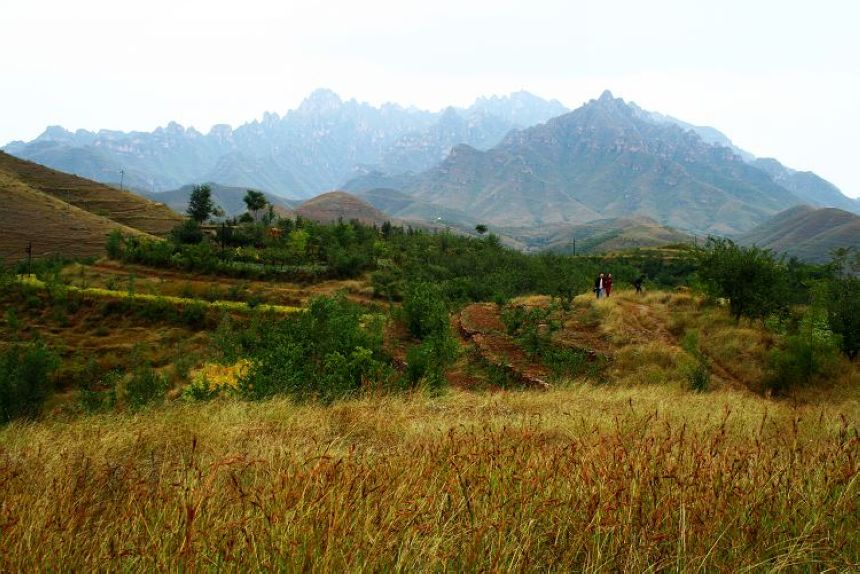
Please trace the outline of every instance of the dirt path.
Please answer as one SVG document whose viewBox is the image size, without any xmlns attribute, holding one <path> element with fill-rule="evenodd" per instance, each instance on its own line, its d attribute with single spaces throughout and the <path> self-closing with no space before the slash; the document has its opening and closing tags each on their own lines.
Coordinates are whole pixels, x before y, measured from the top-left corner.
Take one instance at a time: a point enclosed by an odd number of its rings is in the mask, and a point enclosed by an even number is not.
<svg viewBox="0 0 860 574">
<path fill-rule="evenodd" d="M 548 378 L 551 373 L 545 366 L 530 359 L 518 344 L 504 332 L 505 328 L 500 318 L 498 307 L 494 304 L 482 303 L 467 306 L 460 312 L 457 324 L 460 335 L 464 341 L 471 342 L 484 360 L 505 370 L 508 375 L 524 385 L 539 388 L 549 388 Z"/>
</svg>

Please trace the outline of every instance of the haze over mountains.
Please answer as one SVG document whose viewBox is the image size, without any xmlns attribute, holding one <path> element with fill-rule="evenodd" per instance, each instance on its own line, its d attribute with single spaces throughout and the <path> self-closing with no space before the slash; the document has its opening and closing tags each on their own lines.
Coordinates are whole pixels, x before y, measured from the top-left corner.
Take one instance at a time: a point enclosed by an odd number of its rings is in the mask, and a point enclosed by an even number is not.
<svg viewBox="0 0 860 574">
<path fill-rule="evenodd" d="M 461 212 L 465 216 L 496 225 L 528 227 L 561 224 L 575 225 L 598 219 L 647 216 L 664 225 L 698 232 L 728 235 L 744 232 L 783 209 L 797 204 L 832 205 L 831 200 L 857 209 L 856 204 L 829 184 L 811 174 L 803 180 L 810 185 L 796 184 L 793 173 L 773 162 L 775 174 L 789 178 L 791 189 L 777 182 L 772 174 L 759 168 L 750 154 L 739 155 L 726 137 L 711 128 L 696 128 L 662 116 L 653 116 L 607 93 L 572 112 L 525 130 L 510 132 L 502 142 L 486 152 L 463 144 L 455 148 L 444 162 L 418 175 L 389 177 L 378 173 L 354 179 L 344 187 L 359 193 L 381 188 L 397 189 L 419 202 Z M 703 130 L 711 142 L 702 139 Z"/>
<path fill-rule="evenodd" d="M 391 104 L 376 107 L 353 100 L 344 101 L 329 90 L 316 90 L 297 108 L 282 116 L 266 112 L 261 121 L 254 121 L 234 129 L 226 125 L 215 125 L 206 135 L 173 122 L 152 132 L 84 131 L 71 132 L 54 125 L 30 143 L 12 142 L 4 148 L 8 153 L 102 182 L 118 184 L 123 169 L 125 185 L 142 190 L 161 191 L 210 180 L 226 186 L 251 187 L 295 199 L 307 198 L 335 188 L 362 169 L 380 168 L 390 173 L 424 170 L 441 161 L 454 145 L 465 143 L 483 149 L 494 146 L 512 129 L 531 126 L 567 111 L 558 101 L 547 101 L 522 91 L 503 97 L 481 98 L 467 109 L 448 108 L 437 113 Z"/>
<path fill-rule="evenodd" d="M 174 123 L 151 132 L 79 131 L 72 133 L 55 125 L 30 143 L 13 142 L 5 148 L 9 153 L 100 181 L 116 183 L 123 169 L 125 185 L 181 211 L 192 183 L 210 182 L 230 215 L 242 211 L 241 197 L 246 187 L 267 191 L 273 203 L 285 209 L 330 190 L 345 188 L 388 217 L 468 230 L 483 222 L 516 246 L 533 249 L 565 245 L 568 236 L 608 236 L 625 227 L 639 230 L 626 235 L 652 245 L 658 238 L 677 240 L 693 234 L 742 235 L 786 208 L 803 204 L 860 212 L 860 204 L 814 173 L 794 171 L 774 159 L 758 158 L 734 145 L 726 135 L 712 127 L 693 125 L 661 113 L 648 111 L 605 92 L 574 111 L 526 92 L 477 99 L 470 107 L 431 112 L 389 104 L 376 107 L 353 100 L 345 101 L 329 90 L 316 90 L 297 108 L 281 117 L 274 113 L 234 129 L 220 124 L 204 134 Z M 339 204 L 352 205 L 344 197 L 335 195 Z M 151 190 L 175 189 L 167 194 Z"/>
</svg>

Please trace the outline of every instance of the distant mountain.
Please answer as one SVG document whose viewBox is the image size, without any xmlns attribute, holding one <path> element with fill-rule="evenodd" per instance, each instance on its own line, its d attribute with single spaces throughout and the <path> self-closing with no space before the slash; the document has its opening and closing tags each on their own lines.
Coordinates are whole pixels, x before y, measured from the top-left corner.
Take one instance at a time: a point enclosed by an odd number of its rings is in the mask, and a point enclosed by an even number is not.
<svg viewBox="0 0 860 574">
<path fill-rule="evenodd" d="M 506 96 L 479 97 L 467 111 L 467 115 L 481 114 L 487 116 L 494 116 L 514 126 L 525 127 L 539 124 L 570 111 L 557 100 L 545 100 L 525 91 L 519 91 Z"/>
<path fill-rule="evenodd" d="M 420 174 L 387 181 L 377 173 L 355 179 L 344 187 L 354 193 L 382 187 L 398 189 L 422 202 L 456 210 L 485 223 L 507 226 L 539 226 L 563 223 L 575 225 L 595 220 L 647 216 L 664 225 L 701 233 L 729 234 L 745 231 L 786 206 L 802 203 L 798 197 L 773 181 L 768 174 L 747 163 L 730 148 L 704 142 L 698 134 L 670 123 L 660 123 L 643 119 L 639 110 L 607 93 L 572 112 L 525 130 L 511 132 L 500 144 L 485 152 L 461 144 L 441 164 Z"/>
<path fill-rule="evenodd" d="M 53 125 L 32 142 L 11 142 L 4 149 L 11 154 L 106 183 L 123 183 L 136 189 L 158 191 L 211 180 L 226 186 L 255 188 L 286 197 L 305 198 L 333 188 L 356 174 L 379 168 L 389 173 L 425 170 L 441 160 L 454 145 L 465 143 L 484 149 L 494 146 L 511 129 L 529 126 L 565 111 L 562 105 L 521 92 L 509 96 L 479 99 L 470 109 L 449 109 L 436 113 L 389 104 L 376 107 L 353 100 L 345 101 L 329 90 L 317 90 L 283 117 L 267 112 L 262 119 L 233 129 L 226 125 L 216 125 L 206 134 L 173 123 L 150 132 L 85 131 L 71 132 Z"/>
<path fill-rule="evenodd" d="M 840 247 L 860 249 L 860 216 L 835 208 L 815 208 L 805 205 L 800 205 L 781 212 L 738 238 L 738 242 L 745 245 L 755 245 L 781 253 L 786 253 L 806 261 L 822 263 L 828 261 L 832 250 Z"/>
<path fill-rule="evenodd" d="M 636 115 L 642 119 L 653 123 L 667 125 L 675 125 L 687 131 L 691 131 L 695 133 L 706 143 L 731 149 L 745 161 L 751 162 L 756 159 L 754 155 L 737 147 L 727 136 L 715 128 L 708 126 L 701 126 L 690 124 L 679 119 L 656 112 L 644 110 L 632 102 L 628 103 Z"/>
<path fill-rule="evenodd" d="M 421 221 L 441 227 L 452 227 L 466 231 L 473 230 L 482 221 L 470 216 L 463 212 L 437 204 L 427 203 L 407 194 L 393 189 L 375 188 L 356 195 L 387 215 L 402 220 Z"/>
<path fill-rule="evenodd" d="M 704 142 L 723 147 L 729 148 L 745 161 L 767 173 L 779 185 L 784 187 L 805 202 L 819 207 L 834 207 L 860 213 L 860 201 L 847 197 L 835 186 L 814 173 L 797 171 L 783 165 L 774 158 L 757 158 L 753 154 L 738 147 L 723 133 L 713 127 L 692 125 L 676 118 L 655 112 L 646 111 L 631 103 L 630 105 L 642 119 L 659 124 L 673 124 L 699 135 Z"/>
<path fill-rule="evenodd" d="M 531 229 L 502 229 L 501 233 L 532 250 L 550 250 L 558 252 L 569 253 L 574 252 L 574 245 L 577 254 L 617 252 L 641 248 L 661 247 L 677 244 L 690 244 L 694 241 L 692 235 L 661 225 L 647 217 L 640 216 L 631 218 L 622 218 L 598 220 L 578 225 L 559 225 L 547 227 L 538 231 Z"/>
<path fill-rule="evenodd" d="M 232 217 L 244 214 L 247 210 L 244 198 L 248 189 L 243 187 L 228 187 L 213 183 L 209 183 L 213 202 L 224 210 L 227 217 Z M 143 196 L 154 201 L 163 203 L 179 214 L 185 213 L 193 186 L 189 185 L 176 190 L 161 192 L 138 192 Z M 289 211 L 298 203 L 281 197 L 269 194 L 265 194 L 268 201 L 274 206 Z"/>
<path fill-rule="evenodd" d="M 835 186 L 812 172 L 802 172 L 793 170 L 784 166 L 776 160 L 771 158 L 760 158 L 753 161 L 753 165 L 769 174 L 776 183 L 784 187 L 809 204 L 821 207 L 834 207 L 860 214 L 860 202 L 846 196 Z"/>
<path fill-rule="evenodd" d="M 34 257 L 55 254 L 71 257 L 98 256 L 104 254 L 107 234 L 116 229 L 131 235 L 164 234 L 181 222 L 181 218 L 164 206 L 132 194 L 95 182 L 47 168 L 0 152 L 0 260 L 15 261 L 25 259 L 25 248 L 31 243 Z"/>
</svg>

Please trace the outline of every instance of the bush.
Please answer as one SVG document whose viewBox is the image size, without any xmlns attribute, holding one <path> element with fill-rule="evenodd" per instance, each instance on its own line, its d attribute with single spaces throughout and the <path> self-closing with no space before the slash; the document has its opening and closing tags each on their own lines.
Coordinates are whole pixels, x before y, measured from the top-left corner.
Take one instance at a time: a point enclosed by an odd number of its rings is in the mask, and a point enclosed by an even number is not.
<svg viewBox="0 0 860 574">
<path fill-rule="evenodd" d="M 836 344 L 832 337 L 822 336 L 811 336 L 808 332 L 787 336 L 779 347 L 772 350 L 769 356 L 767 375 L 765 381 L 766 387 L 776 393 L 781 393 L 795 387 L 806 386 L 834 372 L 838 362 L 838 352 Z"/>
<path fill-rule="evenodd" d="M 94 377 L 86 376 L 87 374 L 78 381 L 79 393 L 79 401 L 84 410 L 91 413 L 100 412 L 114 407 L 116 403 L 116 386 L 122 377 L 121 371 L 110 371 L 106 373 L 101 373 Z"/>
<path fill-rule="evenodd" d="M 408 350 L 406 359 L 407 363 L 406 378 L 410 387 L 415 387 L 423 382 L 432 393 L 439 393 L 446 385 L 445 373 L 447 366 L 457 357 L 458 347 L 456 341 L 449 334 L 441 333 L 426 339 L 419 344 L 412 347 Z"/>
<path fill-rule="evenodd" d="M 552 341 L 552 335 L 561 327 L 560 323 L 552 318 L 556 311 L 555 306 L 530 308 L 520 305 L 514 305 L 504 309 L 502 313 L 502 320 L 506 327 L 508 334 L 515 338 L 530 355 L 534 356 L 542 354 L 553 346 Z"/>
<path fill-rule="evenodd" d="M 731 315 L 737 320 L 743 317 L 754 319 L 763 319 L 772 314 L 786 311 L 789 299 L 788 274 L 782 260 L 776 259 L 771 252 L 754 247 L 747 248 L 738 246 L 728 239 L 709 238 L 705 248 L 698 253 L 699 263 L 699 277 L 710 296 L 728 298 Z"/>
<path fill-rule="evenodd" d="M 710 365 L 710 361 L 706 354 L 701 350 L 698 333 L 694 331 L 688 331 L 685 336 L 682 342 L 683 347 L 693 358 L 696 361 L 688 368 L 686 373 L 690 389 L 699 392 L 703 392 L 708 390 L 710 386 L 710 378 L 711 372 Z"/>
<path fill-rule="evenodd" d="M 123 399 L 131 409 L 139 409 L 163 399 L 166 395 L 168 384 L 166 377 L 153 369 L 151 365 L 144 363 L 134 369 L 123 390 Z"/>
<path fill-rule="evenodd" d="M 430 283 L 420 282 L 410 287 L 405 294 L 402 307 L 403 318 L 411 334 L 418 339 L 422 339 L 445 332 L 450 330 L 449 311 L 441 290 L 438 286 Z"/>
<path fill-rule="evenodd" d="M 367 316 L 363 309 L 340 296 L 313 299 L 306 312 L 295 314 L 273 325 L 250 353 L 251 367 L 239 381 L 240 394 L 251 399 L 261 399 L 280 394 L 287 394 L 301 400 L 316 399 L 326 402 L 355 394 L 367 383 L 381 381 L 387 378 L 389 369 L 382 356 L 382 325 L 378 318 Z M 230 336 L 224 336 L 228 349 L 235 346 Z"/>
<path fill-rule="evenodd" d="M 825 303 L 828 324 L 831 330 L 840 337 L 840 346 L 843 353 L 853 360 L 860 352 L 860 278 L 848 276 L 841 276 L 828 282 L 827 297 Z"/>
<path fill-rule="evenodd" d="M 108 238 L 106 244 L 106 251 L 109 258 L 118 260 L 122 257 L 123 235 L 118 229 L 114 229 L 108 234 Z"/>
<path fill-rule="evenodd" d="M 13 345 L 0 355 L 0 424 L 19 418 L 34 418 L 39 415 L 43 404 L 52 391 L 51 375 L 59 365 L 59 360 L 56 354 L 40 342 Z"/>
</svg>

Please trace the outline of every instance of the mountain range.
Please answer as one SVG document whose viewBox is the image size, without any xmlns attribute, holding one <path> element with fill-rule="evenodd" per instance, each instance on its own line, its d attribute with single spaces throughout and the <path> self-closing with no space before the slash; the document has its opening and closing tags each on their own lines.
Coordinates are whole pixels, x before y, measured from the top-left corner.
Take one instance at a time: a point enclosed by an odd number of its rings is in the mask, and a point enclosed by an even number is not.
<svg viewBox="0 0 860 574">
<path fill-rule="evenodd" d="M 390 173 L 425 170 L 442 160 L 454 144 L 466 143 L 482 150 L 494 146 L 512 129 L 531 126 L 568 111 L 558 101 L 547 101 L 523 91 L 502 97 L 480 98 L 469 108 L 448 108 L 436 113 L 387 103 L 379 107 L 353 100 L 344 101 L 330 90 L 318 90 L 282 117 L 274 113 L 265 113 L 261 121 L 253 121 L 234 129 L 227 125 L 216 125 L 206 134 L 173 122 L 152 132 L 72 131 L 53 125 L 31 142 L 14 141 L 3 148 L 6 152 L 60 170 L 110 184 L 120 183 L 146 191 L 164 191 L 207 180 L 234 187 L 249 187 L 296 199 L 307 198 L 333 189 L 352 176 L 378 168 Z"/>
<path fill-rule="evenodd" d="M 317 90 L 283 117 L 272 113 L 235 129 L 225 125 L 215 126 L 206 134 L 173 123 L 152 132 L 82 131 L 51 127 L 32 142 L 14 142 L 5 147 L 10 153 L 103 182 L 116 183 L 121 173 L 125 187 L 148 190 L 138 192 L 182 212 L 192 183 L 211 182 L 216 201 L 232 216 L 243 211 L 242 195 L 248 187 L 265 191 L 271 203 L 286 213 L 309 198 L 334 189 L 346 190 L 388 217 L 435 227 L 449 227 L 469 232 L 478 224 L 487 224 L 508 243 L 525 249 L 562 248 L 569 237 L 610 236 L 623 226 L 640 229 L 628 237 L 674 240 L 694 234 L 742 236 L 786 208 L 799 205 L 837 208 L 860 214 L 860 201 L 845 197 L 839 189 L 814 173 L 796 171 L 771 158 L 759 158 L 741 149 L 719 130 L 643 109 L 606 92 L 571 112 L 556 100 L 545 100 L 526 92 L 478 99 L 468 108 L 449 107 L 435 113 L 388 103 L 378 107 L 352 100 L 345 101 L 329 90 Z M 328 198 L 342 207 L 332 209 L 350 212 L 352 203 L 339 195 Z M 361 207 L 370 222 L 380 217 Z"/>
<path fill-rule="evenodd" d="M 535 126 L 510 132 L 497 146 L 483 151 L 465 144 L 455 147 L 443 162 L 419 174 L 368 173 L 345 184 L 344 188 L 361 194 L 381 189 L 395 190 L 423 205 L 462 214 L 463 220 L 477 220 L 497 226 L 537 227 L 560 224 L 577 225 L 596 220 L 646 216 L 664 225 L 692 232 L 731 235 L 742 233 L 789 206 L 807 203 L 818 206 L 842 205 L 857 211 L 860 205 L 817 176 L 795 172 L 772 160 L 760 160 L 733 147 L 729 139 L 712 128 L 698 128 L 668 117 L 648 113 L 606 92 L 578 109 Z"/>
</svg>

